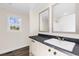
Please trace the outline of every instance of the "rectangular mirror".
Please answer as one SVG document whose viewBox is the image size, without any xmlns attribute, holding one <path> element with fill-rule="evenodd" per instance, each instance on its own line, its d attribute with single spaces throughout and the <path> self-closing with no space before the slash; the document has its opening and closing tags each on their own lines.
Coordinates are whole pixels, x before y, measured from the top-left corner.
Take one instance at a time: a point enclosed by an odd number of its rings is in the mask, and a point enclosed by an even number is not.
<svg viewBox="0 0 79 59">
<path fill-rule="evenodd" d="M 76 32 L 76 16 L 75 7 L 75 3 L 59 3 L 61 4 L 57 4 L 53 6 L 52 10 L 53 12 L 52 11 L 53 18 L 52 20 L 54 21 L 52 21 L 53 25 L 52 23 L 53 27 L 52 25 L 53 31 L 54 32 L 72 32 L 72 33 Z"/>
<path fill-rule="evenodd" d="M 40 12 L 39 17 L 39 23 L 40 21 L 39 26 L 39 31 L 42 32 L 48 32 L 49 30 L 49 8 L 45 9 L 44 11 Z"/>
</svg>

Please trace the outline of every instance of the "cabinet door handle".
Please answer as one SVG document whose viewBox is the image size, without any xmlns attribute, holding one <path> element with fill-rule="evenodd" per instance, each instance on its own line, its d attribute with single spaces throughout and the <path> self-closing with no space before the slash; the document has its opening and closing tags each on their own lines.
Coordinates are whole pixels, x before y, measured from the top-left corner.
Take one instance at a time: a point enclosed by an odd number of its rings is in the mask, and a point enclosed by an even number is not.
<svg viewBox="0 0 79 59">
<path fill-rule="evenodd" d="M 58 53 L 56 52 L 52 53 L 55 55 Z"/>
<path fill-rule="evenodd" d="M 49 52 L 51 52 L 51 49 L 48 49 Z"/>
<path fill-rule="evenodd" d="M 33 41 L 32 39 L 31 41 L 35 43 L 34 39 Z"/>
</svg>

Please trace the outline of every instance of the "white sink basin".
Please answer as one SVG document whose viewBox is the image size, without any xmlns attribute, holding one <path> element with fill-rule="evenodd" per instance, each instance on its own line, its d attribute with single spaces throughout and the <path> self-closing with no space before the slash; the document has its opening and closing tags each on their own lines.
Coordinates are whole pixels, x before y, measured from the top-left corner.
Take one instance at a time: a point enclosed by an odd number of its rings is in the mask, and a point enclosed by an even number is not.
<svg viewBox="0 0 79 59">
<path fill-rule="evenodd" d="M 50 39 L 43 41 L 45 42 L 56 46 L 69 51 L 73 51 L 73 49 L 75 45 L 75 43 L 73 42 L 63 41 L 59 40 L 52 38 L 54 39 Z"/>
</svg>

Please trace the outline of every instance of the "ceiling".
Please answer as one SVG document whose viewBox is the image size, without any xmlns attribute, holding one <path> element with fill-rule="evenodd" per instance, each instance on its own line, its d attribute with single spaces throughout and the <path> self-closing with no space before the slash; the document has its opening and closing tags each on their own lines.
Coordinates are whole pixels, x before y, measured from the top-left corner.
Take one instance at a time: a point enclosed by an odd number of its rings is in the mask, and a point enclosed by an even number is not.
<svg viewBox="0 0 79 59">
<path fill-rule="evenodd" d="M 47 5 L 49 3 L 0 3 L 0 8 L 3 8 L 9 10 L 16 11 L 20 13 L 29 13 L 30 10 L 34 8 L 35 10 L 37 8 L 38 9 L 43 6 Z"/>
</svg>

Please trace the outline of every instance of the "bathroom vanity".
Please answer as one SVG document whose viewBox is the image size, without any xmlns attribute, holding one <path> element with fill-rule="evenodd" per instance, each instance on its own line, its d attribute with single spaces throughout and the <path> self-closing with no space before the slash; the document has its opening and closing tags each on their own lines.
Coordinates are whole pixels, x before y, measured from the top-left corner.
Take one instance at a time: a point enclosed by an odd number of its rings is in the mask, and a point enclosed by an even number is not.
<svg viewBox="0 0 79 59">
<path fill-rule="evenodd" d="M 46 9 L 39 13 L 39 32 L 46 33 L 44 32 L 51 33 L 56 33 L 61 34 L 59 33 L 68 34 L 73 34 L 71 35 L 75 34 L 79 34 L 79 4 L 73 3 L 58 3 L 60 4 L 56 4 L 52 6 L 51 7 Z M 48 34 L 39 34 L 35 36 L 30 36 L 31 40 L 30 49 L 30 53 L 31 55 L 40 56 L 75 56 L 79 55 L 79 39 L 72 38 L 64 36 L 64 37 L 59 35 L 57 36 L 52 35 Z M 50 17 L 51 15 L 51 19 Z"/>
<path fill-rule="evenodd" d="M 74 39 L 74 38 L 67 38 L 67 37 L 63 37 L 64 38 L 63 43 L 66 43 L 65 41 L 67 41 L 68 43 L 71 42 L 72 43 L 72 45 L 70 44 L 66 46 L 66 44 L 63 44 L 62 46 L 65 46 L 62 48 L 61 47 L 53 44 L 51 44 L 44 41 L 50 40 L 51 38 L 57 39 L 58 37 L 57 36 L 46 35 L 46 34 L 39 34 L 35 36 L 30 36 L 31 39 L 30 40 L 31 40 L 31 44 L 30 44 L 30 55 L 34 55 L 34 56 L 78 56 L 79 55 L 79 52 L 78 51 L 79 51 L 78 47 L 79 48 L 79 39 Z M 69 45 L 71 45 L 72 48 L 71 49 L 68 48 Z M 55 41 L 51 43 L 55 43 L 56 44 L 57 42 Z M 68 47 L 65 49 L 64 47 Z M 61 43 L 59 45 L 61 45 Z M 62 37 L 59 37 L 62 38 Z M 72 46 L 73 45 L 73 47 Z M 61 41 L 61 40 L 60 41 Z M 74 44 L 73 44 L 74 43 Z"/>
</svg>

